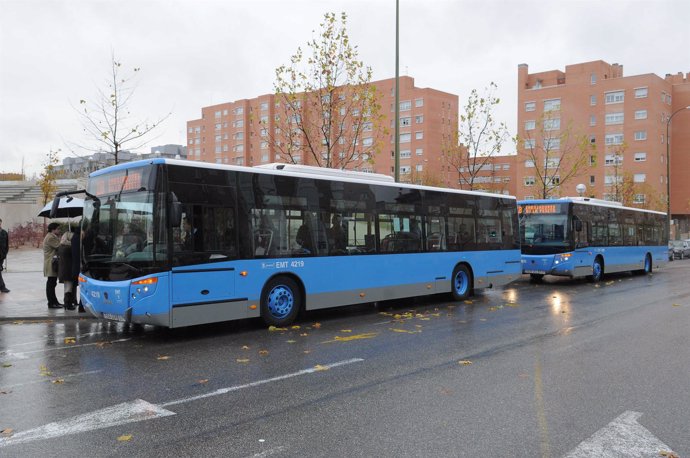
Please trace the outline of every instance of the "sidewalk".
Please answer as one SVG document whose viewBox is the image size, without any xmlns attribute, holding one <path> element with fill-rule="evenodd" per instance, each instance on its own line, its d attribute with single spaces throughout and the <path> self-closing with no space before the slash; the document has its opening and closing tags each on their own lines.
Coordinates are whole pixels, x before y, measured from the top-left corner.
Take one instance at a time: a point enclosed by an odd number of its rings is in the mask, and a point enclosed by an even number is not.
<svg viewBox="0 0 690 458">
<path fill-rule="evenodd" d="M 45 288 L 46 279 L 43 275 L 43 250 L 30 247 L 23 247 L 19 249 L 10 249 L 7 261 L 7 270 L 2 271 L 3 278 L 10 293 L 0 293 L 0 321 L 39 320 L 95 319 L 91 314 L 61 309 L 48 309 Z M 57 296 L 61 303 L 64 294 L 63 285 L 59 283 L 56 289 Z"/>
</svg>

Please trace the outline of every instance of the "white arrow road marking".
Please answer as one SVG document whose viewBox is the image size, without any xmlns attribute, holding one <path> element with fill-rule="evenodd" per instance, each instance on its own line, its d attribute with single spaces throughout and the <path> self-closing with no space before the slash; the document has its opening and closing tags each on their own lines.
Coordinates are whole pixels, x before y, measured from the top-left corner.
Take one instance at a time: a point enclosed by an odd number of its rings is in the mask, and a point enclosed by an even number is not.
<svg viewBox="0 0 690 458">
<path fill-rule="evenodd" d="M 652 433 L 637 422 L 643 413 L 631 411 L 626 411 L 606 426 L 595 433 L 591 437 L 579 444 L 576 448 L 569 453 L 563 458 L 588 458 L 592 457 L 603 458 L 614 458 L 658 457 L 661 451 L 673 452 L 668 446 L 655 437 Z"/>
<path fill-rule="evenodd" d="M 156 405 L 139 399 L 109 407 L 61 421 L 47 424 L 30 430 L 18 432 L 9 437 L 0 437 L 0 448 L 21 443 L 58 437 L 151 419 L 174 415 L 175 413 L 164 408 L 166 407 L 224 394 L 269 383 L 313 373 L 362 361 L 359 357 L 326 365 L 319 366 L 271 378 L 240 385 L 219 389 L 206 394 L 176 400 Z"/>
<path fill-rule="evenodd" d="M 7 438 L 0 438 L 0 447 L 38 440 L 57 437 L 119 425 L 155 418 L 174 415 L 174 413 L 137 398 L 135 401 L 116 405 L 58 422 L 50 423 L 37 428 L 17 433 Z"/>
</svg>

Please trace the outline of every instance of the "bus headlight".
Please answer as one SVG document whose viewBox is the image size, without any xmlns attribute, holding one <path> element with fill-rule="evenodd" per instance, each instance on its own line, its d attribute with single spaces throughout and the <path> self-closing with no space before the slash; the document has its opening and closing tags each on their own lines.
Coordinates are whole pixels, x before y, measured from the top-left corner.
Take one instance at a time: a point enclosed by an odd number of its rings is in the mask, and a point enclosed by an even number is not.
<svg viewBox="0 0 690 458">
<path fill-rule="evenodd" d="M 558 264 L 569 261 L 572 255 L 571 253 L 562 253 L 564 254 L 559 254 L 555 256 L 554 260 L 554 264 Z"/>
<path fill-rule="evenodd" d="M 148 296 L 154 293 L 155 291 L 158 280 L 158 277 L 151 277 L 131 282 L 130 294 L 132 299 L 137 299 Z"/>
</svg>

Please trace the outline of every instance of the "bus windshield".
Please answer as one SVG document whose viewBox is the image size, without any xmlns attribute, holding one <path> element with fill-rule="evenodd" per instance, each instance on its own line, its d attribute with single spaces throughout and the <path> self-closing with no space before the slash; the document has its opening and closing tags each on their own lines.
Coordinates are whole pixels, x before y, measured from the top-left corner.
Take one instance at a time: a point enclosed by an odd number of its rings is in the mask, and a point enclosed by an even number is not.
<svg viewBox="0 0 690 458">
<path fill-rule="evenodd" d="M 164 197 L 149 191 L 138 191 L 86 199 L 84 205 L 84 214 L 82 224 L 83 265 L 81 270 L 89 277 L 102 280 L 121 280 L 134 278 L 163 270 L 167 264 L 167 240 L 165 226 Z"/>
<path fill-rule="evenodd" d="M 573 250 L 568 222 L 568 215 L 564 213 L 553 213 L 521 212 L 520 217 L 520 232 L 522 251 L 523 254 L 553 254 L 562 253 Z"/>
</svg>

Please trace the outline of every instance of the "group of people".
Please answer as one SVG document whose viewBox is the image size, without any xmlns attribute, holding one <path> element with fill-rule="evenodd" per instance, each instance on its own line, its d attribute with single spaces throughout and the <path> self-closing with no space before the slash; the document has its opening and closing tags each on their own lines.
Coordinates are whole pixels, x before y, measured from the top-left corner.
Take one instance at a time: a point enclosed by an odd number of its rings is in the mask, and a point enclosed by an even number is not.
<svg viewBox="0 0 690 458">
<path fill-rule="evenodd" d="M 80 268 L 80 251 L 81 247 L 80 238 L 81 234 L 78 227 L 72 231 L 68 231 L 62 234 L 59 223 L 52 222 L 48 226 L 48 231 L 43 241 L 44 264 L 43 269 L 46 279 L 46 294 L 48 308 L 55 309 L 63 307 L 67 310 L 74 310 L 78 308 L 79 313 L 84 313 L 85 309 L 78 299 L 77 291 Z M 56 293 L 56 288 L 58 281 L 64 284 L 64 292 L 63 303 L 59 302 Z"/>
</svg>

